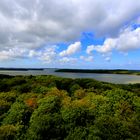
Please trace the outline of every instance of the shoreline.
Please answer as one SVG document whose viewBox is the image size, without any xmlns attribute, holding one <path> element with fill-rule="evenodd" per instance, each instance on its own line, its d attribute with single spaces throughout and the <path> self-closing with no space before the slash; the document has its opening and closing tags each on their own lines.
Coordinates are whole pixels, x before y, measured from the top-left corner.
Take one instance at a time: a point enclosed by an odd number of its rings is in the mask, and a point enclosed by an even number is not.
<svg viewBox="0 0 140 140">
<path fill-rule="evenodd" d="M 94 70 L 86 69 L 57 69 L 59 70 L 55 70 L 55 72 L 61 72 L 70 73 L 68 72 L 75 73 L 89 73 L 104 74 L 118 74 L 131 75 L 135 75 L 139 76 L 140 74 L 140 70 L 128 70 L 118 69 L 114 70 L 116 69 L 112 70 L 100 69 L 97 70 L 93 69 Z"/>
</svg>

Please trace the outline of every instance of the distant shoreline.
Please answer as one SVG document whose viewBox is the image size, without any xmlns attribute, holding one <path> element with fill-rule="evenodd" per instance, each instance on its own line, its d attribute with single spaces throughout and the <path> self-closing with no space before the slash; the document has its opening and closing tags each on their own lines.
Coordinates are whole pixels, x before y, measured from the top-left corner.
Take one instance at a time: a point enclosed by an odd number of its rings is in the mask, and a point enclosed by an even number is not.
<svg viewBox="0 0 140 140">
<path fill-rule="evenodd" d="M 136 75 L 140 75 L 140 70 L 131 70 L 117 69 L 113 70 L 99 69 L 95 69 L 91 70 L 87 69 L 57 69 L 59 70 L 55 70 L 55 72 L 65 72 L 80 73 L 91 73 L 106 74 L 121 74 Z"/>
<path fill-rule="evenodd" d="M 16 69 L 8 69 L 0 70 L 0 75 L 4 75 L 19 76 L 28 76 L 33 75 L 31 76 L 44 75 L 52 75 L 60 77 L 75 79 L 78 78 L 86 78 L 95 79 L 99 81 L 102 81 L 112 83 L 126 84 L 129 83 L 140 83 L 140 71 L 138 70 L 107 70 L 103 69 L 97 70 L 97 69 L 92 70 L 86 69 L 88 70 L 80 69 L 62 69 L 52 68 L 34 69 L 21 69 L 23 68 L 19 69 L 20 68 Z"/>
<path fill-rule="evenodd" d="M 54 72 L 58 72 L 73 73 L 90 73 L 105 74 L 119 74 L 134 75 L 140 75 L 140 70 L 135 70 L 119 69 L 111 69 L 113 70 L 109 69 L 63 69 L 55 68 L 55 69 Z M 36 71 L 40 70 L 38 71 L 42 71 L 46 69 L 54 69 L 54 68 L 0 68 L 0 71 L 29 71 L 31 70 Z"/>
<path fill-rule="evenodd" d="M 19 71 L 23 71 L 34 70 L 45 70 L 42 68 L 0 68 L 0 70 L 4 70 L 17 71 L 15 70 Z"/>
</svg>

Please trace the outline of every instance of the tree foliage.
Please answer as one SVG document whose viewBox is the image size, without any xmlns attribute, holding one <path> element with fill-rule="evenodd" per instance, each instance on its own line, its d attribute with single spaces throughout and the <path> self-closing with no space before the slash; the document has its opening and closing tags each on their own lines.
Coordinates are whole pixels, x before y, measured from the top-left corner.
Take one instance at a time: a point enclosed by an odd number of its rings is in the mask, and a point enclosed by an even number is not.
<svg viewBox="0 0 140 140">
<path fill-rule="evenodd" d="M 2 75 L 0 81 L 0 140 L 69 140 L 125 140 L 129 139 L 134 140 L 139 140 L 140 138 L 140 84 L 136 84 L 120 85 L 102 82 L 90 79 L 70 79 L 51 76 L 6 76 Z"/>
</svg>

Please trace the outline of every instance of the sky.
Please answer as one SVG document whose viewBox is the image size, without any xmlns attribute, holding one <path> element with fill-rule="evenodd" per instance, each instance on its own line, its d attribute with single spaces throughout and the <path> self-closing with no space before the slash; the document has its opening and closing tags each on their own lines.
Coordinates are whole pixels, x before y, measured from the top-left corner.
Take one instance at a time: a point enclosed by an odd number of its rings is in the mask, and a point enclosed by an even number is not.
<svg viewBox="0 0 140 140">
<path fill-rule="evenodd" d="M 0 67 L 37 68 L 65 68 L 100 69 L 140 69 L 140 0 L 59 0 L 0 0 Z"/>
</svg>

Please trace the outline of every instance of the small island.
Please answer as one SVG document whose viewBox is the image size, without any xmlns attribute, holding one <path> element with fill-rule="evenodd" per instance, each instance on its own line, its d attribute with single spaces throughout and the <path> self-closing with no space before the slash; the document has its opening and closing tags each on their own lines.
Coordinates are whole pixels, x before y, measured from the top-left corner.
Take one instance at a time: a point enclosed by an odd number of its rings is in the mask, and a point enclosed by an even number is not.
<svg viewBox="0 0 140 140">
<path fill-rule="evenodd" d="M 140 70 L 132 70 L 118 69 L 111 70 L 105 69 L 92 69 L 94 70 L 90 69 L 58 69 L 54 72 L 64 72 L 79 73 L 92 73 L 107 74 L 121 74 L 136 75 L 140 75 Z"/>
</svg>

